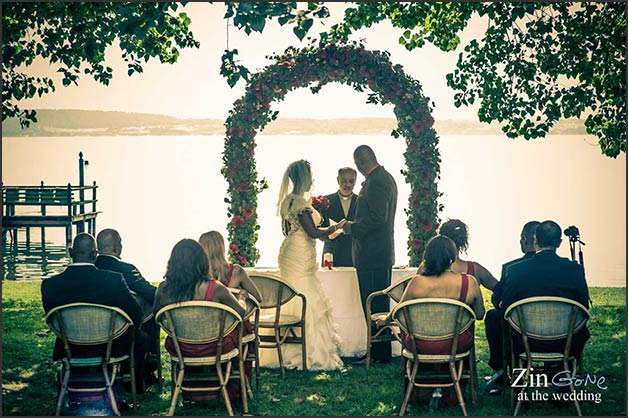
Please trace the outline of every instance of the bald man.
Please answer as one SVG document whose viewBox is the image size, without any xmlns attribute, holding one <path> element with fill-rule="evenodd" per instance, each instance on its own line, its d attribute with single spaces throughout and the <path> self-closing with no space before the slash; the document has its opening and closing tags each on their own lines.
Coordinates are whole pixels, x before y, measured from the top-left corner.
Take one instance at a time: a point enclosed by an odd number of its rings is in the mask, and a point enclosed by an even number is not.
<svg viewBox="0 0 628 418">
<path fill-rule="evenodd" d="M 98 233 L 97 238 L 98 256 L 96 259 L 95 264 L 98 269 L 114 271 L 122 274 L 130 290 L 134 292 L 141 297 L 152 307 L 156 288 L 147 281 L 133 264 L 127 263 L 121 260 L 122 246 L 122 240 L 120 234 L 114 229 L 105 229 Z"/>
<path fill-rule="evenodd" d="M 392 268 L 394 261 L 394 223 L 397 200 L 397 186 L 393 177 L 378 162 L 372 149 L 366 145 L 361 145 L 355 149 L 353 157 L 356 167 L 366 178 L 359 193 L 354 221 L 345 223 L 344 232 L 353 236 L 352 249 L 353 260 L 357 273 L 363 310 L 366 314 L 366 300 L 371 293 L 384 289 L 391 284 Z M 391 359 L 391 342 L 381 342 L 372 345 L 372 360 L 381 363 L 388 363 Z M 372 304 L 372 312 L 383 313 L 390 311 L 390 300 L 385 296 L 380 296 L 373 299 Z"/>
</svg>

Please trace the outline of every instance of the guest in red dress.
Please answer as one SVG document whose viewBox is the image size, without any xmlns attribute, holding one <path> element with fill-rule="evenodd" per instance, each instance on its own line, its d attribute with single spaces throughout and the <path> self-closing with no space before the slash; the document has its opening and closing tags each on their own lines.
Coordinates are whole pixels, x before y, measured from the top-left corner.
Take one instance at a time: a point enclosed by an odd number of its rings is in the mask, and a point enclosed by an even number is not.
<svg viewBox="0 0 628 418">
<path fill-rule="evenodd" d="M 425 298 L 444 298 L 456 300 L 467 304 L 474 312 L 478 320 L 483 318 L 485 311 L 482 295 L 479 284 L 466 273 L 456 273 L 452 272 L 452 266 L 457 256 L 457 249 L 454 242 L 448 237 L 438 235 L 430 240 L 426 246 L 422 264 L 419 268 L 419 273 L 409 283 L 402 297 L 401 302 Z M 441 340 L 423 340 L 414 338 L 418 354 L 450 354 L 453 342 L 453 338 Z M 459 335 L 457 353 L 468 351 L 473 345 L 474 339 L 474 326 L 471 327 Z M 457 398 L 453 388 L 446 388 L 443 392 L 442 405 L 457 405 Z M 405 342 L 406 348 L 411 349 L 411 338 L 406 335 Z M 421 397 L 425 396 L 425 391 L 419 391 L 414 395 Z M 424 365 L 432 371 L 434 365 Z M 391 319 L 387 318 L 381 322 Z"/>
<path fill-rule="evenodd" d="M 468 226 L 458 219 L 450 219 L 441 225 L 439 230 L 439 234 L 450 238 L 455 244 L 457 251 L 456 258 L 451 268 L 454 272 L 466 274 L 472 276 L 483 286 L 490 290 L 492 290 L 498 282 L 491 272 L 479 263 L 474 261 L 467 261 L 460 258 L 461 253 L 465 253 L 468 248 Z"/>
<path fill-rule="evenodd" d="M 164 281 L 160 284 L 156 292 L 153 310 L 157 312 L 162 308 L 170 304 L 195 300 L 202 300 L 211 301 L 223 304 L 233 309 L 240 315 L 244 314 L 244 300 L 237 300 L 227 288 L 216 280 L 208 276 L 209 266 L 207 257 L 202 247 L 195 241 L 191 239 L 185 239 L 178 242 L 173 249 L 168 263 Z M 215 356 L 217 349 L 217 342 L 205 344 L 199 344 L 179 343 L 183 356 L 196 357 Z M 183 392 L 184 400 L 192 400 L 215 399 L 218 393 L 214 392 L 205 393 L 201 392 Z M 237 347 L 237 338 L 236 329 L 223 338 L 223 352 L 228 352 Z M 239 384 L 234 384 L 230 381 L 227 387 L 231 400 L 237 402 L 241 397 Z M 166 350 L 173 355 L 177 355 L 172 338 L 167 337 L 165 343 Z"/>
</svg>

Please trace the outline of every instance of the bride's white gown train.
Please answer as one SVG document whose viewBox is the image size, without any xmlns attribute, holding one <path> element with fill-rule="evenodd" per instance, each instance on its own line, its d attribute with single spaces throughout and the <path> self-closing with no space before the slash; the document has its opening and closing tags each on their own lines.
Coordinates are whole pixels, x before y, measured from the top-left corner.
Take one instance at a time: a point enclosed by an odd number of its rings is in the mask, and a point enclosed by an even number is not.
<svg viewBox="0 0 628 418">
<path fill-rule="evenodd" d="M 299 292 L 305 295 L 307 301 L 306 314 L 306 330 L 307 368 L 313 370 L 328 370 L 335 369 L 344 366 L 339 356 L 341 340 L 332 313 L 333 308 L 329 299 L 316 275 L 318 268 L 315 239 L 310 238 L 301 226 L 297 216 L 304 211 L 310 211 L 316 225 L 320 224 L 321 216 L 302 196 L 290 194 L 284 200 L 281 206 L 282 221 L 289 226 L 289 231 L 280 248 L 278 260 L 281 278 L 290 284 Z M 302 353 L 299 345 L 291 344 L 285 344 L 283 348 L 284 365 L 289 368 L 295 368 L 302 369 Z M 301 303 L 294 300 L 286 306 L 286 313 L 301 315 Z"/>
</svg>

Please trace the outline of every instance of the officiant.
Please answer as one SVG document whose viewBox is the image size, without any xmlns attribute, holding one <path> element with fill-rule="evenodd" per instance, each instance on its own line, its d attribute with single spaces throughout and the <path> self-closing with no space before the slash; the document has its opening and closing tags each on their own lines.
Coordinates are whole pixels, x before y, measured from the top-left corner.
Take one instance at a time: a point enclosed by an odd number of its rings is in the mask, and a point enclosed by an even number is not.
<svg viewBox="0 0 628 418">
<path fill-rule="evenodd" d="M 321 211 L 323 218 L 321 226 L 325 227 L 344 219 L 350 221 L 354 221 L 357 201 L 357 197 L 353 192 L 357 178 L 357 174 L 356 170 L 350 167 L 343 167 L 338 170 L 337 180 L 339 188 L 337 192 L 330 194 L 326 196 L 330 203 L 329 207 Z M 333 255 L 333 266 L 338 267 L 349 267 L 353 266 L 352 253 L 352 236 L 342 233 L 322 238 L 325 243 L 323 253 L 323 258 L 325 253 L 329 253 Z M 324 257 L 321 263 L 324 266 Z"/>
</svg>

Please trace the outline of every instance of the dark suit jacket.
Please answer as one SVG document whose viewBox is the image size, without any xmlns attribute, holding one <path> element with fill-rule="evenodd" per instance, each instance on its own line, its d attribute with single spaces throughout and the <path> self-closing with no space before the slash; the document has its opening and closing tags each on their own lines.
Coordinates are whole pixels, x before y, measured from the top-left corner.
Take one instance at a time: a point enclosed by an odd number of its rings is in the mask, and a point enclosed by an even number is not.
<svg viewBox="0 0 628 418">
<path fill-rule="evenodd" d="M 359 193 L 358 198 L 355 220 L 351 227 L 353 238 L 353 257 L 354 265 L 357 269 L 372 270 L 390 268 L 394 263 L 394 223 L 397 200 L 397 186 L 393 178 L 382 166 L 379 166 L 368 175 Z"/>
<path fill-rule="evenodd" d="M 589 308 L 589 295 L 583 267 L 567 258 L 559 257 L 554 251 L 547 250 L 536 253 L 533 257 L 510 266 L 506 271 L 505 281 L 502 297 L 502 309 L 504 313 L 508 307 L 518 301 L 526 298 L 540 296 L 551 296 L 567 298 L 582 304 L 585 308 Z M 556 343 L 548 341 L 531 340 L 531 346 L 533 350 L 537 350 L 543 352 L 564 350 L 564 343 Z M 589 330 L 585 327 L 576 334 L 572 343 L 572 354 L 581 352 L 589 336 Z M 524 351 L 519 337 L 513 340 L 516 353 Z"/>
<path fill-rule="evenodd" d="M 141 308 L 129 290 L 121 274 L 103 270 L 99 270 L 93 265 L 70 265 L 60 274 L 43 280 L 41 286 L 43 307 L 46 314 L 55 307 L 71 303 L 82 302 L 100 304 L 119 308 L 129 315 L 135 326 L 135 332 L 139 333 L 142 316 Z M 115 341 L 112 351 L 115 356 L 128 353 L 130 347 L 131 335 L 128 331 Z M 78 357 L 85 357 L 103 354 L 103 345 L 95 348 L 88 346 L 72 346 L 72 355 Z M 56 339 L 53 355 L 53 359 L 58 359 L 65 356 L 61 339 Z"/>
<path fill-rule="evenodd" d="M 149 283 L 141 274 L 135 266 L 129 263 L 124 262 L 116 257 L 107 255 L 99 255 L 95 262 L 95 266 L 99 269 L 112 271 L 120 273 L 123 275 L 129 289 L 136 293 L 148 302 L 152 306 L 154 299 L 156 288 Z"/>
<path fill-rule="evenodd" d="M 526 253 L 522 257 L 515 259 L 503 264 L 501 272 L 500 280 L 493 289 L 491 300 L 495 308 L 501 311 L 500 302 L 501 304 L 503 290 L 506 280 L 506 273 L 509 267 L 515 264 L 525 260 L 529 259 L 535 255 L 535 250 L 530 252 Z"/>
<path fill-rule="evenodd" d="M 352 239 L 351 235 L 341 234 L 332 241 L 326 237 L 322 240 L 326 243 L 324 245 L 323 253 L 329 253 L 333 254 L 333 264 L 338 267 L 347 266 L 353 266 L 352 251 Z M 330 224 L 329 220 L 330 218 L 337 222 L 343 219 L 350 221 L 354 221 L 357 202 L 357 195 L 353 194 L 351 198 L 351 203 L 346 217 L 344 213 L 338 192 L 326 196 L 330 202 L 330 206 L 326 210 L 322 211 L 323 220 L 321 226 L 328 227 Z"/>
</svg>

